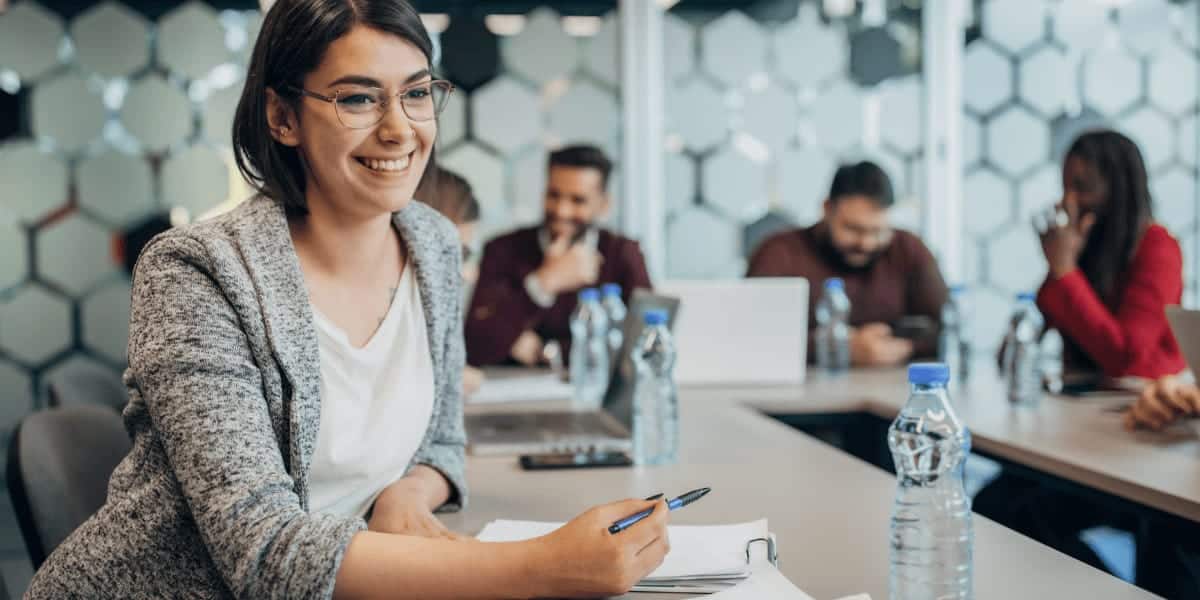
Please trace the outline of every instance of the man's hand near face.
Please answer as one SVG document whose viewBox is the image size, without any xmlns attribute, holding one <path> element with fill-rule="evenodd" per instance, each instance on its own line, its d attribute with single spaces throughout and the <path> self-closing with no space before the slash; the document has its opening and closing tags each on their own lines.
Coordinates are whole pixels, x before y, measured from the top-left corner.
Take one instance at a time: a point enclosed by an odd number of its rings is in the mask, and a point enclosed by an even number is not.
<svg viewBox="0 0 1200 600">
<path fill-rule="evenodd" d="M 582 243 L 572 243 L 571 236 L 561 234 L 547 247 L 542 265 L 534 272 L 543 291 L 555 296 L 595 284 L 598 280 L 602 258 L 596 250 Z"/>
</svg>

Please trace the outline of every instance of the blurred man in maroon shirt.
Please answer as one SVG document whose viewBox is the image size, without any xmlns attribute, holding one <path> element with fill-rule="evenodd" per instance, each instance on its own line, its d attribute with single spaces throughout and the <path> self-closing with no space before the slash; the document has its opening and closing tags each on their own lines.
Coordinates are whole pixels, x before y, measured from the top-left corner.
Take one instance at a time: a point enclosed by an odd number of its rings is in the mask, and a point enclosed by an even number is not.
<svg viewBox="0 0 1200 600">
<path fill-rule="evenodd" d="M 809 359 L 814 360 L 812 329 L 816 326 L 814 311 L 827 277 L 841 277 L 851 304 L 851 362 L 857 366 L 896 366 L 916 357 L 935 356 L 941 309 L 949 293 L 932 254 L 915 234 L 890 227 L 888 213 L 895 200 L 888 175 L 876 164 L 866 161 L 840 167 L 835 174 L 829 195 L 824 203 L 822 220 L 809 227 L 782 232 L 765 240 L 750 259 L 748 277 L 805 277 L 809 283 Z"/>
<path fill-rule="evenodd" d="M 577 304 L 576 295 L 580 289 L 608 283 L 620 284 L 626 305 L 635 288 L 650 288 L 650 281 L 638 243 L 596 225 L 607 214 L 611 204 L 607 186 L 613 163 L 597 147 L 578 145 L 557 150 L 549 156 L 543 223 L 495 238 L 484 247 L 478 281 L 466 319 L 465 330 L 468 363 L 475 366 L 510 364 L 536 365 L 544 362 L 546 343 L 558 342 L 564 357 L 568 355 L 570 338 L 569 319 Z"/>
</svg>

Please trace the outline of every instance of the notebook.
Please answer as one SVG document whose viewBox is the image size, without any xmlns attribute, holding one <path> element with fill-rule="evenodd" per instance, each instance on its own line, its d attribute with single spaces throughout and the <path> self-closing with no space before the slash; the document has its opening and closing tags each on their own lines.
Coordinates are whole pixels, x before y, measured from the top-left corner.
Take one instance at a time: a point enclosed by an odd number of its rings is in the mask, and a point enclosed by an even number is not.
<svg viewBox="0 0 1200 600">
<path fill-rule="evenodd" d="M 748 559 L 748 549 L 756 542 L 766 542 L 772 549 L 774 545 L 765 519 L 740 524 L 705 526 L 669 526 L 671 550 L 658 568 L 634 587 L 634 591 L 703 593 L 731 591 L 758 580 L 757 586 L 777 585 L 769 575 L 773 570 L 778 579 L 787 580 L 768 562 L 762 562 L 761 567 Z M 528 521 L 499 520 L 489 523 L 477 536 L 480 541 L 494 542 L 517 541 L 542 536 L 562 527 L 562 523 Z M 785 597 L 808 598 L 801 593 Z M 764 572 L 762 576 L 756 576 L 760 570 Z"/>
</svg>

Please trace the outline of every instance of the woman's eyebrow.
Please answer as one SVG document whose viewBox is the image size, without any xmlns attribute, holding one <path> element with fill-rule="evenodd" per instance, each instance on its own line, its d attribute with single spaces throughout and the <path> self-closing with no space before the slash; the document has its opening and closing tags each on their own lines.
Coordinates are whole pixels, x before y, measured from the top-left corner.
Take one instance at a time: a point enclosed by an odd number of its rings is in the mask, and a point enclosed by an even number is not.
<svg viewBox="0 0 1200 600">
<path fill-rule="evenodd" d="M 341 77 L 331 83 L 326 87 L 334 87 L 340 85 L 357 85 L 369 87 L 385 88 L 384 84 L 377 79 L 365 75 L 349 74 Z M 432 75 L 430 69 L 426 68 L 411 74 L 403 83 L 408 84 Z"/>
</svg>

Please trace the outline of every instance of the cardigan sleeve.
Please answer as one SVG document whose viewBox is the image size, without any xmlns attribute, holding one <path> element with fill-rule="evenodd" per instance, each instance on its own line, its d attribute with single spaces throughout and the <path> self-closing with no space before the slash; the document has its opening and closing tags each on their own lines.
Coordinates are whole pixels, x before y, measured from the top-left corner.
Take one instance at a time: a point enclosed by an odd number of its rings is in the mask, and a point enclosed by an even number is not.
<svg viewBox="0 0 1200 600">
<path fill-rule="evenodd" d="M 1127 270 L 1118 310 L 1114 313 L 1103 302 L 1078 268 L 1058 279 L 1048 278 L 1039 291 L 1038 306 L 1053 325 L 1068 336 L 1110 376 L 1126 376 L 1131 365 L 1142 363 L 1145 354 L 1154 352 L 1157 342 L 1170 328 L 1165 313 L 1166 306 L 1177 303 L 1182 289 L 1182 256 L 1179 244 L 1158 226 L 1148 230 Z"/>
<path fill-rule="evenodd" d="M 337 573 L 350 539 L 366 526 L 362 519 L 307 513 L 302 507 L 273 428 L 264 394 L 262 376 L 233 306 L 207 272 L 208 254 L 198 240 L 179 235 L 160 237 L 143 252 L 134 277 L 128 378 L 139 388 L 171 469 L 213 563 L 234 596 L 241 598 L 331 598 Z"/>
</svg>

